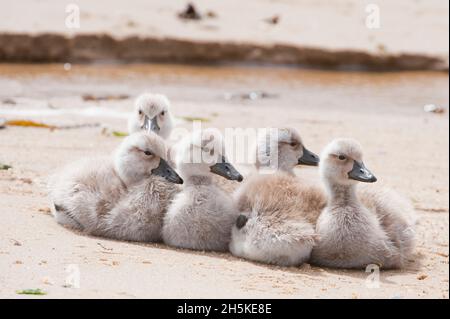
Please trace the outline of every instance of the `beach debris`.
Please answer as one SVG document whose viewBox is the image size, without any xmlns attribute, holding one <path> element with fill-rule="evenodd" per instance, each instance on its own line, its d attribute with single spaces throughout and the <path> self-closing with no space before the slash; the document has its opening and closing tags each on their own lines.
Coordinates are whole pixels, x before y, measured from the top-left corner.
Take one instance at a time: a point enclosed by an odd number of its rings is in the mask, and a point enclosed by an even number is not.
<svg viewBox="0 0 450 319">
<path fill-rule="evenodd" d="M 105 136 L 113 136 L 121 138 L 126 137 L 130 134 L 126 132 L 115 130 L 107 125 L 101 125 L 101 131 L 100 133 Z"/>
<path fill-rule="evenodd" d="M 0 162 L 0 170 L 8 170 L 12 168 L 12 166 L 4 164 L 1 164 Z"/>
<path fill-rule="evenodd" d="M 278 94 L 274 94 L 263 91 L 250 91 L 252 92 L 242 93 L 225 93 L 224 98 L 227 100 L 250 100 L 269 99 L 278 98 Z"/>
<path fill-rule="evenodd" d="M 17 294 L 24 295 L 44 295 L 48 294 L 44 291 L 40 289 L 23 289 L 25 290 L 20 290 L 16 291 Z"/>
<path fill-rule="evenodd" d="M 51 209 L 48 207 L 41 207 L 43 208 L 39 208 L 38 211 L 42 213 L 50 215 L 51 213 Z"/>
<path fill-rule="evenodd" d="M 184 116 L 181 116 L 183 117 L 179 117 L 183 120 L 189 122 L 198 122 L 196 121 L 205 122 L 210 122 L 210 119 L 201 117 Z"/>
<path fill-rule="evenodd" d="M 6 120 L 1 118 L 0 119 L 0 129 L 2 129 L 6 128 Z"/>
<path fill-rule="evenodd" d="M 99 127 L 101 123 L 86 123 L 69 125 L 57 126 L 29 120 L 8 120 L 10 121 L 5 121 L 5 126 L 12 126 L 27 127 L 44 128 L 52 130 L 59 129 L 73 129 L 88 128 L 92 128 Z"/>
<path fill-rule="evenodd" d="M 103 245 L 104 244 L 98 243 L 96 244 L 101 247 L 103 249 L 107 251 L 111 251 L 114 249 L 112 248 L 108 248 Z"/>
<path fill-rule="evenodd" d="M 423 280 L 424 280 L 429 277 L 427 276 L 429 275 L 423 274 L 421 274 L 417 276 L 417 279 L 422 281 Z"/>
<path fill-rule="evenodd" d="M 2 99 L 2 104 L 9 105 L 15 105 L 18 103 L 14 102 L 16 101 L 10 98 L 8 98 L 3 100 Z"/>
<path fill-rule="evenodd" d="M 189 20 L 198 20 L 202 19 L 201 15 L 198 12 L 193 3 L 188 3 L 185 9 L 181 12 L 178 15 L 179 18 Z"/>
<path fill-rule="evenodd" d="M 112 134 L 113 136 L 120 137 L 127 137 L 128 135 L 128 133 L 119 131 L 113 131 Z"/>
<path fill-rule="evenodd" d="M 22 244 L 20 242 L 15 239 L 11 238 L 10 241 L 13 242 L 14 246 L 22 246 Z"/>
<path fill-rule="evenodd" d="M 275 25 L 279 23 L 280 19 L 280 16 L 279 15 L 275 15 L 269 18 L 264 19 L 264 21 L 268 23 L 269 24 Z"/>
<path fill-rule="evenodd" d="M 10 120 L 5 122 L 6 126 L 13 126 L 28 127 L 45 128 L 50 129 L 52 130 L 58 128 L 55 126 L 49 125 L 42 123 L 37 122 L 29 120 Z"/>
<path fill-rule="evenodd" d="M 433 104 L 428 104 L 424 106 L 424 111 L 428 113 L 433 113 L 440 114 L 445 113 L 445 109 L 441 107 L 439 107 Z"/>
<path fill-rule="evenodd" d="M 216 14 L 217 13 L 211 10 L 210 10 L 206 12 L 206 16 L 209 18 L 217 18 L 218 15 Z"/>
<path fill-rule="evenodd" d="M 13 263 L 17 265 L 21 265 L 24 263 L 22 261 L 18 260 L 17 260 Z"/>
<path fill-rule="evenodd" d="M 112 101 L 125 100 L 130 98 L 130 96 L 126 94 L 112 95 L 96 95 L 98 96 L 91 94 L 83 94 L 82 97 L 83 101 L 92 101 L 96 102 L 103 101 Z"/>
</svg>

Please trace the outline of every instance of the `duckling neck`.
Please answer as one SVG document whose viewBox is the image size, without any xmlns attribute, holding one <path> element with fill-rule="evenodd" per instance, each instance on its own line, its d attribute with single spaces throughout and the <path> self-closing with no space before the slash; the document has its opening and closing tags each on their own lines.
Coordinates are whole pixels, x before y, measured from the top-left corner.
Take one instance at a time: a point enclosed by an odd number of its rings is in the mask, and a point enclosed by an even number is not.
<svg viewBox="0 0 450 319">
<path fill-rule="evenodd" d="M 327 187 L 329 198 L 329 206 L 337 206 L 341 207 L 343 206 L 358 205 L 359 203 L 356 193 L 356 185 L 344 185 L 329 183 Z"/>
<path fill-rule="evenodd" d="M 187 186 L 210 185 L 212 184 L 212 178 L 209 176 L 205 176 L 197 175 L 195 176 L 190 176 L 185 179 L 185 185 Z"/>
</svg>

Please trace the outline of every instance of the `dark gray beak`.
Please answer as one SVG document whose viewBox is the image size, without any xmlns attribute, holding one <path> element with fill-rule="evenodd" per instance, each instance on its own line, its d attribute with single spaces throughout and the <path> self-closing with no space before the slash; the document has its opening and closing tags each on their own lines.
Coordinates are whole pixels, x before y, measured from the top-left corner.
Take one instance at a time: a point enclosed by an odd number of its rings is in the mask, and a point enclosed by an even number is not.
<svg viewBox="0 0 450 319">
<path fill-rule="evenodd" d="M 348 177 L 351 179 L 359 181 L 368 183 L 372 183 L 377 181 L 377 179 L 365 166 L 363 162 L 354 161 L 354 164 L 352 170 L 348 173 Z"/>
<path fill-rule="evenodd" d="M 222 158 L 222 162 L 216 164 L 210 167 L 210 171 L 213 173 L 223 177 L 229 180 L 233 180 L 235 181 L 242 182 L 243 181 L 243 177 L 231 164 L 227 162 L 225 158 Z"/>
<path fill-rule="evenodd" d="M 236 221 L 236 226 L 238 229 L 242 229 L 246 224 L 248 220 L 248 218 L 244 215 L 239 215 L 239 216 Z"/>
<path fill-rule="evenodd" d="M 150 132 L 159 133 L 160 129 L 160 128 L 157 122 L 157 116 L 151 119 L 146 115 L 144 119 L 144 123 L 143 124 L 142 129 L 148 132 Z"/>
<path fill-rule="evenodd" d="M 310 151 L 304 147 L 303 148 L 303 153 L 302 157 L 298 160 L 298 165 L 318 166 L 318 165 L 320 161 L 319 156 Z"/>
<path fill-rule="evenodd" d="M 172 183 L 179 184 L 183 184 L 183 180 L 182 179 L 168 164 L 165 160 L 161 158 L 160 163 L 158 167 L 152 170 L 152 174 L 157 175 L 164 178 L 168 181 Z"/>
</svg>

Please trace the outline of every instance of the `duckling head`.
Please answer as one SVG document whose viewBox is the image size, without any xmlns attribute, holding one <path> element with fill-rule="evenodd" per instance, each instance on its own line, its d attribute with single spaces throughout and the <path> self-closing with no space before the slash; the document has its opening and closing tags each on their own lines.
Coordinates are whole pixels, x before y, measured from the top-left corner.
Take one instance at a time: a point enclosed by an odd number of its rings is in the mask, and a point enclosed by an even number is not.
<svg viewBox="0 0 450 319">
<path fill-rule="evenodd" d="M 173 127 L 173 119 L 170 110 L 170 102 L 166 96 L 159 94 L 144 93 L 137 98 L 135 102 L 135 108 L 128 122 L 128 129 L 130 134 L 141 131 L 141 130 L 153 132 L 165 139 L 169 137 Z"/>
<path fill-rule="evenodd" d="M 363 155 L 361 145 L 356 141 L 352 139 L 348 139 L 340 138 L 341 139 L 336 139 L 326 146 L 321 156 L 320 173 L 321 176 L 324 181 L 339 185 L 352 185 L 358 181 L 361 182 L 372 183 L 377 181 L 377 178 L 365 166 L 363 160 Z"/>
<path fill-rule="evenodd" d="M 283 171 L 293 174 L 293 170 L 295 166 L 300 165 L 317 166 L 319 163 L 319 156 L 308 150 L 305 146 L 297 130 L 293 128 L 275 128 L 263 132 L 258 136 L 257 145 L 257 153 L 256 166 L 258 169 L 267 168 Z"/>
<path fill-rule="evenodd" d="M 130 135 L 124 140 L 115 153 L 114 165 L 117 172 L 126 185 L 130 185 L 152 176 L 160 176 L 170 182 L 182 185 L 183 181 L 180 177 L 167 163 L 167 150 L 164 140 L 153 132 L 139 132 Z"/>
<path fill-rule="evenodd" d="M 243 177 L 226 158 L 223 137 L 219 131 L 215 129 L 196 130 L 190 135 L 184 138 L 180 143 L 177 148 L 176 160 L 177 166 L 181 175 L 184 179 L 188 179 L 192 177 L 210 177 L 213 173 L 230 180 L 241 182 Z"/>
</svg>

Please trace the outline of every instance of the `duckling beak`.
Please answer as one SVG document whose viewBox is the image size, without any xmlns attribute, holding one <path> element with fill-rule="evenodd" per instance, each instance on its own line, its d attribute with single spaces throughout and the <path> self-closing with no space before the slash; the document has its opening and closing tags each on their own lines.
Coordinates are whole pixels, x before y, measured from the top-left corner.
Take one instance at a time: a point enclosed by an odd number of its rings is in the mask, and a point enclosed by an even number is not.
<svg viewBox="0 0 450 319">
<path fill-rule="evenodd" d="M 165 160 L 161 158 L 160 163 L 158 167 L 152 170 L 152 174 L 157 175 L 164 178 L 168 181 L 172 183 L 179 184 L 183 184 L 183 180 L 168 164 Z"/>
<path fill-rule="evenodd" d="M 239 216 L 236 221 L 236 226 L 238 229 L 242 229 L 246 224 L 248 220 L 247 216 L 243 215 L 239 215 Z"/>
<path fill-rule="evenodd" d="M 142 126 L 142 129 L 148 132 L 150 132 L 159 133 L 160 129 L 160 127 L 157 122 L 157 116 L 151 119 L 146 115 L 144 119 L 144 122 Z"/>
<path fill-rule="evenodd" d="M 298 165 L 319 166 L 318 165 L 320 161 L 320 160 L 319 156 L 310 151 L 304 147 L 303 148 L 303 154 L 301 158 L 299 158 L 298 163 Z"/>
<path fill-rule="evenodd" d="M 354 164 L 352 170 L 348 173 L 348 177 L 351 179 L 359 181 L 368 183 L 372 183 L 377 181 L 377 179 L 365 166 L 363 162 L 354 161 Z"/>
<path fill-rule="evenodd" d="M 210 171 L 213 173 L 223 177 L 229 180 L 233 180 L 235 181 L 242 182 L 243 181 L 243 177 L 231 164 L 227 162 L 225 158 L 223 158 L 222 161 L 210 167 Z"/>
</svg>

